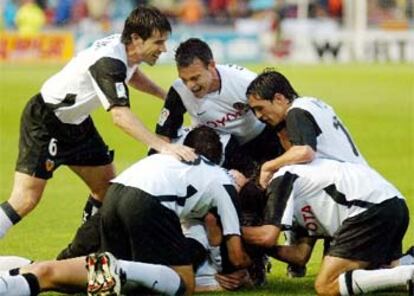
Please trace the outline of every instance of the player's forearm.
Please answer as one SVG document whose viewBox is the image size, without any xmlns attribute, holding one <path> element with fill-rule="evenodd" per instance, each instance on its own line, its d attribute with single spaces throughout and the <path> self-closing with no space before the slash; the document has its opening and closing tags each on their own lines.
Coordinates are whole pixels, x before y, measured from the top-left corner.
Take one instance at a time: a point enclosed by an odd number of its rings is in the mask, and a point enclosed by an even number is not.
<svg viewBox="0 0 414 296">
<path fill-rule="evenodd" d="M 269 161 L 264 164 L 266 169 L 266 170 L 275 172 L 282 167 L 288 165 L 300 163 L 305 163 L 310 162 L 314 159 L 315 155 L 315 151 L 311 147 L 307 145 L 302 145 L 300 146 L 293 146 L 280 156 L 273 160 Z"/>
<path fill-rule="evenodd" d="M 129 108 L 123 107 L 114 107 L 111 111 L 112 116 L 114 123 L 126 133 L 135 139 L 152 148 L 161 152 L 162 148 L 168 143 L 163 140 L 154 134 L 150 132 L 138 118 L 131 112 Z"/>
<path fill-rule="evenodd" d="M 166 93 L 164 89 L 163 89 L 150 79 L 142 72 L 139 70 L 137 70 L 129 82 L 129 86 L 130 85 L 136 89 L 141 91 L 152 95 L 164 100 L 166 96 Z"/>
<path fill-rule="evenodd" d="M 248 243 L 259 246 L 267 248 L 273 247 L 276 244 L 280 230 L 276 226 L 272 225 L 263 225 L 261 226 L 246 226 L 242 227 L 243 239 Z"/>
<path fill-rule="evenodd" d="M 266 254 L 274 258 L 289 264 L 293 264 L 301 266 L 305 266 L 309 260 L 313 248 L 313 244 L 309 245 L 302 244 L 300 245 L 279 245 L 266 249 Z"/>
</svg>

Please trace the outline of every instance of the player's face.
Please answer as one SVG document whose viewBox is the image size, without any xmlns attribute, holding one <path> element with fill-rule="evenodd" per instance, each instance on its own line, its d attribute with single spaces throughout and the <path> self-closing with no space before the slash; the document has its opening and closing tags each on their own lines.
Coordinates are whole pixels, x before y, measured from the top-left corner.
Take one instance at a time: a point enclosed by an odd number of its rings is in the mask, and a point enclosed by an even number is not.
<svg viewBox="0 0 414 296">
<path fill-rule="evenodd" d="M 287 112 L 288 106 L 285 101 L 276 98 L 272 101 L 266 100 L 261 99 L 259 95 L 250 95 L 248 98 L 248 103 L 250 107 L 253 111 L 258 119 L 272 126 L 275 126 L 284 120 Z"/>
<path fill-rule="evenodd" d="M 213 60 L 206 66 L 200 59 L 196 58 L 188 67 L 182 67 L 178 68 L 178 73 L 183 82 L 189 90 L 193 93 L 195 97 L 199 98 L 203 97 L 210 92 L 214 91 L 214 80 L 216 76 L 216 71 Z"/>
<path fill-rule="evenodd" d="M 168 32 L 161 33 L 158 31 L 154 31 L 150 37 L 144 41 L 139 37 L 133 39 L 133 43 L 135 51 L 136 57 L 139 59 L 135 62 L 144 62 L 150 65 L 154 65 L 162 53 L 167 51 L 166 42 L 169 36 Z"/>
</svg>

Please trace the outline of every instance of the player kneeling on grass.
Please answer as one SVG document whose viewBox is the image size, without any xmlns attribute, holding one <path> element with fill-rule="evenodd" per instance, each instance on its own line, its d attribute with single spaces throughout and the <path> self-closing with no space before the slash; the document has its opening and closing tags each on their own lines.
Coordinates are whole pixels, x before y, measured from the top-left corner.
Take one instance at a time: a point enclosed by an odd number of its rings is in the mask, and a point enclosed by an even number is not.
<svg viewBox="0 0 414 296">
<path fill-rule="evenodd" d="M 133 281 L 156 292 L 171 295 L 191 295 L 194 289 L 194 274 L 189 256 L 187 240 L 182 233 L 180 219 L 202 219 L 212 208 L 216 208 L 221 224 L 231 263 L 239 269 L 250 265 L 250 260 L 245 252 L 241 242 L 239 220 L 233 202 L 236 192 L 231 178 L 226 171 L 215 164 L 220 160 L 222 148 L 218 135 L 211 128 L 201 127 L 190 132 L 184 143 L 192 147 L 200 156 L 192 163 L 177 160 L 174 156 L 157 154 L 146 158 L 136 163 L 113 180 L 100 213 L 101 233 L 101 250 L 110 252 L 120 260 L 116 260 L 109 252 L 93 254 L 86 257 L 88 276 L 85 267 L 85 258 L 78 258 L 34 264 L 20 269 L 21 276 L 5 276 L 0 283 L 0 295 L 30 295 L 39 291 L 50 290 L 67 291 L 68 288 L 84 288 L 87 283 L 89 295 L 103 295 L 107 293 L 120 294 L 120 278 L 125 277 L 127 281 Z"/>
<path fill-rule="evenodd" d="M 409 213 L 405 200 L 400 192 L 373 169 L 363 164 L 350 163 L 324 159 L 317 159 L 308 164 L 285 166 L 275 173 L 267 190 L 267 200 L 264 210 L 264 222 L 262 226 L 254 227 L 243 227 L 243 236 L 246 242 L 267 248 L 270 255 L 289 263 L 302 264 L 307 250 L 311 250 L 312 239 L 298 241 L 296 245 L 288 246 L 277 245 L 278 238 L 282 230 L 295 224 L 304 230 L 310 238 L 323 237 L 332 238 L 331 246 L 324 259 L 315 283 L 315 288 L 318 295 L 356 295 L 387 288 L 409 285 L 411 294 L 413 293 L 414 267 L 412 260 L 410 265 L 401 265 L 402 241 L 409 223 Z M 391 267 L 386 269 L 378 269 L 385 266 Z"/>
</svg>

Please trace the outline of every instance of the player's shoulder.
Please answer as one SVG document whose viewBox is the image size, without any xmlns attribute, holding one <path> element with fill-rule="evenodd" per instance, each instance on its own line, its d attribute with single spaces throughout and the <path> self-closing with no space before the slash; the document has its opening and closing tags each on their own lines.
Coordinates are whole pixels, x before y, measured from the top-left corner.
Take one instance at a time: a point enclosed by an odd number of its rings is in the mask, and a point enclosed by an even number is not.
<svg viewBox="0 0 414 296">
<path fill-rule="evenodd" d="M 216 67 L 222 78 L 224 78 L 229 77 L 233 79 L 236 78 L 243 78 L 249 80 L 253 80 L 257 75 L 257 74 L 250 70 L 244 67 L 234 64 L 217 64 Z"/>
<path fill-rule="evenodd" d="M 95 57 L 98 60 L 102 58 L 107 58 L 120 61 L 127 65 L 127 58 L 125 46 L 121 41 L 121 37 L 120 34 L 115 34 L 99 39 L 94 42 L 90 47 L 90 51 Z"/>
</svg>

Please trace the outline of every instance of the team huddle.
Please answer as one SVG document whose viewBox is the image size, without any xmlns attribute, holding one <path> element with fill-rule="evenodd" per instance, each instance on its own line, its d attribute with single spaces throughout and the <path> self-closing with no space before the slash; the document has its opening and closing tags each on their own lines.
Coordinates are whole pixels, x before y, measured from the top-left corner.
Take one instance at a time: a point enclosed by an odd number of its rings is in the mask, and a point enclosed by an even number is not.
<svg viewBox="0 0 414 296">
<path fill-rule="evenodd" d="M 306 275 L 306 265 L 317 239 L 324 239 L 324 256 L 314 285 L 317 295 L 355 295 L 396 287 L 408 290 L 409 295 L 414 295 L 414 247 L 403 253 L 402 241 L 409 225 L 409 212 L 403 195 L 371 167 L 358 149 L 349 132 L 331 106 L 316 98 L 300 96 L 285 76 L 276 70 L 267 69 L 258 75 L 243 67 L 216 64 L 211 50 L 205 42 L 197 38 L 186 39 L 176 48 L 175 57 L 178 77 L 167 92 L 139 70 L 139 63 L 154 65 L 165 49 L 172 28 L 166 17 L 154 7 L 140 6 L 131 12 L 125 22 L 123 32 L 98 40 L 77 55 L 59 72 L 46 81 L 38 94 L 29 100 L 22 114 L 18 155 L 12 192 L 8 200 L 0 204 L 0 239 L 39 203 L 47 182 L 60 165 L 66 165 L 82 179 L 91 190 L 85 205 L 82 222 L 71 243 L 58 254 L 56 260 L 35 262 L 16 256 L 0 256 L 0 295 L 34 295 L 50 290 L 71 293 L 85 292 L 89 295 L 135 295 L 157 293 L 168 295 L 191 295 L 196 292 L 230 290 L 246 287 L 258 289 L 265 284 L 269 257 L 288 263 L 288 276 L 297 277 Z M 113 162 L 114 156 L 95 127 L 90 113 L 101 106 L 110 113 L 115 125 L 131 137 L 151 148 L 148 155 L 117 175 Z M 165 101 L 153 134 L 131 110 L 128 85 Z M 183 126 L 186 112 L 191 120 L 191 127 Z"/>
</svg>

